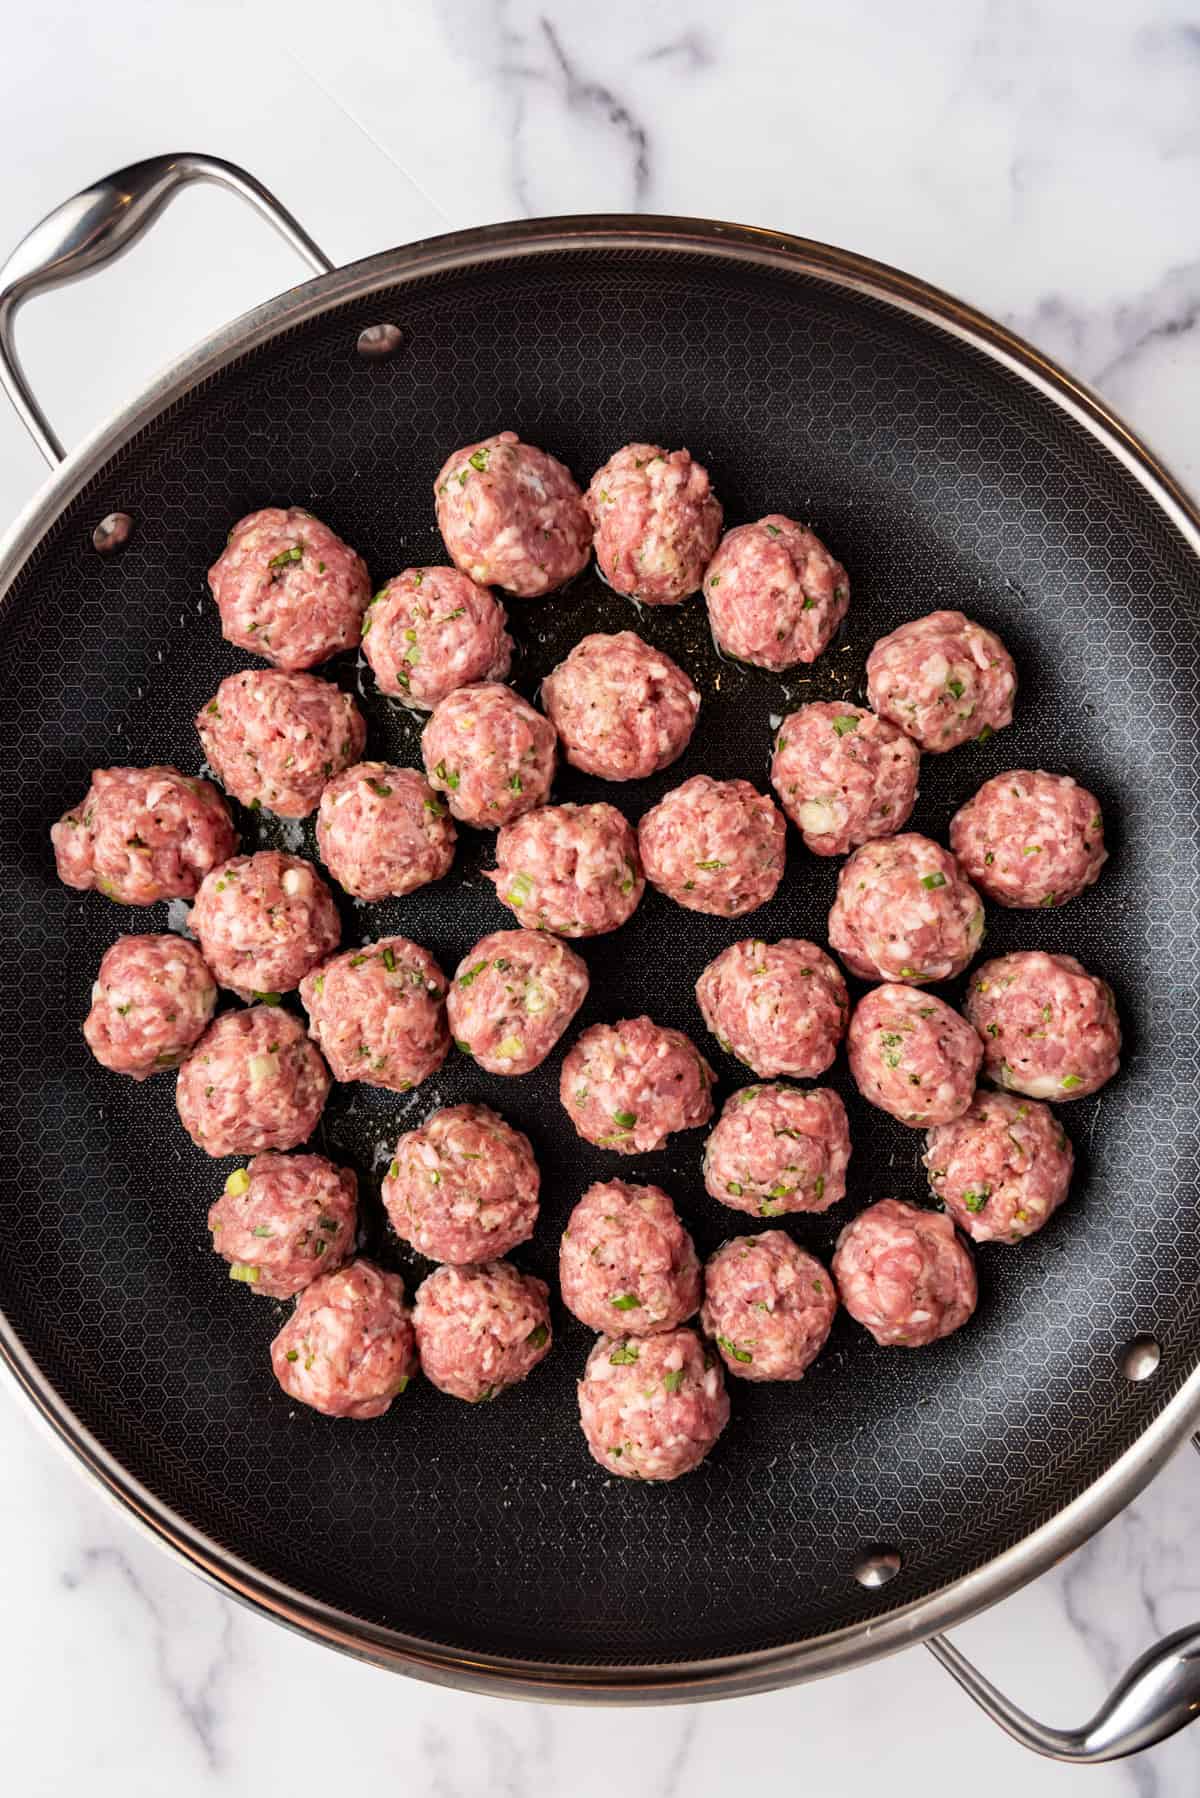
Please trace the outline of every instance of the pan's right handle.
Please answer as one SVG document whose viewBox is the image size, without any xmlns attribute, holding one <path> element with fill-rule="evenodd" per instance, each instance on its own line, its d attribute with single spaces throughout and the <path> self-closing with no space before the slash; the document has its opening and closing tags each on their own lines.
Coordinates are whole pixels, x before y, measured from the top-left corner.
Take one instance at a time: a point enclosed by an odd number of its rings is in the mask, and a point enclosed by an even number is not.
<svg viewBox="0 0 1200 1798">
<path fill-rule="evenodd" d="M 194 182 L 213 182 L 235 192 L 253 206 L 317 274 L 329 272 L 334 266 L 300 224 L 259 181 L 232 163 L 202 154 L 181 153 L 148 159 L 108 176 L 57 207 L 24 238 L 0 269 L 0 382 L 45 458 L 53 468 L 67 454 L 36 399 L 20 364 L 13 341 L 13 323 L 19 307 L 33 295 L 88 274 L 131 247 L 178 191 Z"/>
<path fill-rule="evenodd" d="M 1158 1643 L 1130 1667 L 1116 1688 L 1088 1723 L 1075 1729 L 1055 1729 L 1039 1722 L 1011 1702 L 946 1637 L 934 1636 L 925 1645 L 980 1707 L 1015 1740 L 1037 1753 L 1069 1763 L 1091 1764 L 1123 1758 L 1163 1741 L 1200 1716 L 1200 1625 L 1189 1626 Z M 1193 1444 L 1200 1452 L 1200 1434 L 1193 1437 Z"/>
</svg>

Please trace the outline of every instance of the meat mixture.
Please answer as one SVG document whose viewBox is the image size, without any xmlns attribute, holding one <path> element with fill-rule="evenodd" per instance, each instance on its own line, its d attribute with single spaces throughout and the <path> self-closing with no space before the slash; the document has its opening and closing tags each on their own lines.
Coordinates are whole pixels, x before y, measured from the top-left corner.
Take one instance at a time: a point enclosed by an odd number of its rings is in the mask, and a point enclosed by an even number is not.
<svg viewBox="0 0 1200 1798">
<path fill-rule="evenodd" d="M 939 998 L 908 985 L 890 984 L 872 989 L 857 1005 L 849 1026 L 848 1051 L 851 1072 L 862 1097 L 900 1121 L 917 1128 L 949 1123 L 962 1115 L 971 1104 L 983 1054 L 982 1042 L 971 1025 Z"/>
<path fill-rule="evenodd" d="M 302 1292 L 292 1315 L 271 1344 L 272 1366 L 280 1386 L 293 1399 L 330 1417 L 365 1420 L 381 1416 L 406 1389 L 418 1366 L 414 1333 L 402 1278 L 361 1259 L 317 1279 Z"/>
<path fill-rule="evenodd" d="M 214 1157 L 292 1149 L 309 1138 L 320 1118 L 330 1086 L 329 1073 L 315 1048 L 307 1041 L 302 1026 L 289 1012 L 260 1004 L 250 1009 L 227 1012 L 215 1019 L 179 1071 L 176 1098 L 181 1123 L 196 1145 Z"/>
<path fill-rule="evenodd" d="M 1018 908 L 1049 908 L 1064 905 L 1094 883 L 1107 857 L 1102 814 L 1094 796 L 1067 776 L 1017 769 L 999 775 L 986 782 L 950 821 L 950 841 L 957 859 L 985 896 L 1004 906 Z"/>
<path fill-rule="evenodd" d="M 972 977 L 966 998 L 965 1014 L 983 1040 L 985 1072 L 1000 1087 L 1041 1100 L 1060 1102 L 1091 1095 L 1116 1074 L 1120 1062 L 1121 1030 L 1113 992 L 1106 981 L 1090 974 L 1075 957 L 1034 951 L 1013 953 L 984 963 Z"/>
<path fill-rule="evenodd" d="M 422 732 L 422 753 L 430 784 L 444 795 L 456 819 L 480 828 L 498 828 L 547 801 L 557 763 L 554 726 L 509 687 L 492 683 L 459 688 L 438 705 Z"/>
<path fill-rule="evenodd" d="M 495 884 L 497 894 L 525 929 L 581 938 L 619 929 L 633 914 L 643 894 L 645 884 L 636 834 L 624 815 L 611 806 L 600 802 L 587 805 L 542 806 L 507 825 L 499 833 L 496 849 L 497 867 L 486 874 Z"/>
<path fill-rule="evenodd" d="M 978 1297 L 974 1264 L 950 1217 L 889 1198 L 870 1206 L 848 1224 L 839 1237 L 831 1266 L 843 1306 L 883 1346 L 921 1347 L 958 1330 L 973 1314 Z"/>
<path fill-rule="evenodd" d="M 584 498 L 595 532 L 596 561 L 606 581 L 617 592 L 648 605 L 675 605 L 698 590 L 720 534 L 723 510 L 712 490 L 707 470 L 684 449 L 669 452 L 654 444 L 630 443 L 615 453 L 594 475 Z"/>
<path fill-rule="evenodd" d="M 392 936 L 343 952 L 303 978 L 299 994 L 309 1017 L 309 1034 L 319 1045 L 337 1082 L 358 1082 L 404 1093 L 433 1074 L 445 1059 L 450 1039 L 445 1010 L 446 979 L 429 951 L 401 936 Z"/>
<path fill-rule="evenodd" d="M 193 898 L 207 872 L 234 853 L 239 840 L 223 796 L 210 782 L 183 774 L 169 765 L 95 770 L 87 795 L 55 824 L 50 833 L 59 877 L 67 886 L 81 890 L 95 889 L 123 904 L 146 905 L 173 898 Z"/>
<path fill-rule="evenodd" d="M 358 644 L 364 611 L 370 596 L 369 574 L 363 559 L 318 519 L 301 508 L 270 507 L 247 515 L 232 528 L 224 551 L 208 573 L 208 581 L 221 618 L 222 635 L 232 643 L 288 671 L 305 671 Z"/>
<path fill-rule="evenodd" d="M 829 943 L 851 972 L 866 980 L 928 982 L 949 980 L 962 971 L 977 953 L 984 934 L 984 906 L 954 857 L 938 844 L 916 833 L 908 833 L 867 843 L 852 854 L 842 868 L 828 926 Z"/>
<path fill-rule="evenodd" d="M 458 966 L 447 995 L 448 1022 L 455 1045 L 490 1073 L 505 1076 L 525 1075 L 540 1065 L 556 1045 L 587 996 L 589 981 L 586 965 L 574 951 L 548 934 L 517 930 L 494 932 L 479 941 Z"/>
<path fill-rule="evenodd" d="M 169 935 L 120 936 L 103 956 L 92 991 L 92 1005 L 83 1025 L 83 1034 L 96 1060 L 112 1071 L 141 1080 L 158 1071 L 177 1068 L 206 1029 L 212 1017 L 217 994 L 216 982 L 196 946 L 184 938 Z"/>
<path fill-rule="evenodd" d="M 817 1077 L 833 1063 L 847 1024 L 850 1005 L 845 982 L 838 967 L 819 947 L 805 940 L 787 938 L 772 944 L 755 938 L 732 944 L 707 965 L 696 984 L 697 1000 L 706 1025 L 723 1049 L 764 1079 L 785 1075 L 803 1079 Z"/>
<path fill-rule="evenodd" d="M 581 1425 L 591 1455 L 607 1472 L 631 1479 L 667 1482 L 695 1469 L 706 1458 L 728 1421 L 729 1407 L 720 1361 L 692 1329 L 682 1328 L 650 1337 L 600 1336 L 589 1357 L 578 1390 Z"/>
<path fill-rule="evenodd" d="M 772 899 L 784 873 L 786 824 L 773 802 L 744 780 L 715 780 L 702 773 L 681 784 L 641 818 L 638 835 L 645 876 L 660 891 L 687 909 L 725 917 L 743 916 Z"/>
<path fill-rule="evenodd" d="M 702 1329 L 715 1343 L 729 1374 L 752 1381 L 799 1380 L 823 1347 L 832 1326 L 838 1303 L 834 1283 L 823 1265 L 779 1229 L 729 1240 L 709 1259 L 705 1271 L 705 1297 L 701 1315 Z"/>
<path fill-rule="evenodd" d="M 525 1379 L 550 1351 L 552 1336 L 547 1284 L 502 1260 L 471 1266 L 441 1266 L 423 1281 L 415 1296 L 414 1322 L 421 1370 L 438 1390 L 470 1403 L 488 1402 Z"/>
<path fill-rule="evenodd" d="M 400 1136 L 382 1188 L 383 1201 L 396 1234 L 430 1259 L 458 1265 L 496 1260 L 532 1235 L 537 1219 L 540 1176 L 529 1139 L 484 1105 L 463 1104 L 437 1111 L 421 1126 Z"/>
<path fill-rule="evenodd" d="M 449 873 L 455 855 L 456 832 L 444 802 L 416 770 L 370 761 L 356 763 L 331 780 L 322 791 L 318 812 L 317 838 L 323 862 L 343 889 L 357 898 L 373 901 L 402 896 Z"/>
<path fill-rule="evenodd" d="M 217 982 L 247 1000 L 277 1001 L 280 994 L 295 989 L 306 974 L 334 951 L 341 937 L 340 917 L 329 889 L 308 861 L 277 851 L 269 850 L 234 858 L 211 871 L 202 884 L 191 914 L 191 926 Z"/>
<path fill-rule="evenodd" d="M 777 735 L 770 778 L 785 812 L 801 832 L 806 847 L 817 855 L 836 856 L 873 839 L 893 835 L 907 823 L 917 796 L 920 756 L 918 746 L 893 725 L 864 708 L 844 702 L 813 702 L 786 717 Z"/>
<path fill-rule="evenodd" d="M 263 1153 L 228 1176 L 221 1196 L 211 1207 L 207 1218 L 214 1250 L 230 1264 L 229 1276 L 257 1295 L 277 1299 L 289 1299 L 319 1276 L 339 1268 L 354 1252 L 357 1218 L 357 1181 L 353 1170 L 337 1167 L 321 1155 Z"/>
<path fill-rule="evenodd" d="M 771 514 L 756 522 L 739 526 L 726 533 L 704 576 L 704 590 L 714 642 L 723 653 L 777 673 L 815 661 L 832 639 L 849 608 L 850 590 L 847 573 L 812 531 L 781 514 Z"/>
<path fill-rule="evenodd" d="M 685 672 L 668 656 L 629 630 L 614 635 L 592 634 L 584 637 L 542 682 L 541 701 L 555 727 L 567 761 L 584 772 L 613 782 L 645 779 L 679 759 L 695 731 L 701 696 Z"/>
<path fill-rule="evenodd" d="M 227 677 L 195 719 L 205 757 L 227 791 L 250 809 L 262 808 L 284 817 L 305 817 L 314 810 L 329 779 L 360 759 L 366 740 L 366 725 L 352 698 L 328 682 L 310 674 L 269 670 L 246 670 Z"/>
<path fill-rule="evenodd" d="M 387 583 L 371 602 L 362 623 L 362 647 L 380 690 L 417 709 L 432 710 L 455 689 L 472 683 L 504 681 L 510 670 L 513 646 L 507 630 L 506 611 L 486 586 L 482 586 L 454 568 L 433 566 L 408 569 Z"/>
<path fill-rule="evenodd" d="M 1073 1168 L 1073 1149 L 1055 1114 L 1044 1104 L 1012 1094 L 984 1091 L 977 1093 L 968 1111 L 954 1122 L 929 1130 L 924 1160 L 932 1191 L 961 1229 L 977 1241 L 1015 1243 L 1039 1230 L 1068 1195 Z"/>
<path fill-rule="evenodd" d="M 868 698 L 874 710 L 906 733 L 929 753 L 941 753 L 973 739 L 983 741 L 1011 723 L 1017 680 L 1014 661 L 998 636 L 956 611 L 939 611 L 906 623 L 874 644 L 867 661 Z"/>
<path fill-rule="evenodd" d="M 591 556 L 592 528 L 581 492 L 567 468 L 544 451 L 522 442 L 509 430 L 454 452 L 445 463 L 435 482 L 436 519 L 452 562 L 475 582 L 500 587 L 523 598 L 536 597 L 561 586 L 581 571 Z"/>
<path fill-rule="evenodd" d="M 586 1140 L 622 1154 L 646 1153 L 663 1147 L 672 1133 L 702 1126 L 712 1117 L 712 1070 L 687 1037 L 679 1031 L 656 1025 L 647 1015 L 632 1019 L 594 1025 L 582 1033 L 564 1060 L 560 1080 L 560 1098 L 578 1134 Z"/>
<path fill-rule="evenodd" d="M 843 1198 L 851 1149 L 846 1110 L 839 1096 L 829 1088 L 803 1089 L 779 1085 L 759 1085 L 742 1089 L 729 1098 L 705 1146 L 703 1168 L 705 1187 L 711 1196 L 731 1208 L 764 1218 L 791 1212 L 823 1212 Z"/>
<path fill-rule="evenodd" d="M 667 1194 L 660 1187 L 613 1180 L 593 1184 L 575 1206 L 561 1240 L 559 1266 L 562 1301 L 589 1328 L 640 1337 L 674 1329 L 697 1312 L 701 1296 L 701 1271 L 694 1245 Z"/>
</svg>

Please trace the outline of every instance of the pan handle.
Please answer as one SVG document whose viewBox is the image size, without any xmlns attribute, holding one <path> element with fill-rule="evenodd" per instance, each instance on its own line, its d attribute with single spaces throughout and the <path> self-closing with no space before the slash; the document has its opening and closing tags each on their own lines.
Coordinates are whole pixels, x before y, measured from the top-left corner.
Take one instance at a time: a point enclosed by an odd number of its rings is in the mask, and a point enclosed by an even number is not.
<svg viewBox="0 0 1200 1798">
<path fill-rule="evenodd" d="M 210 182 L 226 187 L 250 203 L 317 274 L 329 272 L 334 265 L 288 210 L 254 177 L 226 160 L 199 154 L 181 153 L 147 159 L 108 176 L 57 207 L 26 236 L 0 268 L 0 383 L 51 468 L 65 459 L 66 452 L 37 401 L 19 362 L 13 338 L 13 323 L 20 306 L 33 295 L 91 273 L 132 246 L 179 190 L 194 182 Z"/>
<path fill-rule="evenodd" d="M 1008 1700 L 944 1635 L 931 1637 L 925 1645 L 974 1701 L 1018 1743 L 1045 1756 L 1069 1763 L 1092 1764 L 1126 1757 L 1162 1741 L 1200 1716 L 1200 1625 L 1192 1625 L 1160 1641 L 1134 1663 L 1088 1723 L 1073 1729 L 1055 1729 L 1041 1723 Z M 1200 1452 L 1200 1432 L 1191 1439 Z"/>
</svg>

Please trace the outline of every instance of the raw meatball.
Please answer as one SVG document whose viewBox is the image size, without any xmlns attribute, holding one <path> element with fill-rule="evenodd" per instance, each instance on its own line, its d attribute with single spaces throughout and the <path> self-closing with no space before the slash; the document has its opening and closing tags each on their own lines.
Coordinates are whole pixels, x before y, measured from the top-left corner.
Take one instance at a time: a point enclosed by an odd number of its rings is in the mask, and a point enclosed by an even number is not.
<svg viewBox="0 0 1200 1798">
<path fill-rule="evenodd" d="M 668 452 L 653 444 L 631 443 L 614 454 L 594 475 L 584 498 L 595 532 L 596 560 L 605 579 L 617 592 L 649 605 L 675 605 L 700 588 L 703 572 L 718 542 L 723 509 L 711 489 L 708 473 L 685 449 Z"/>
<path fill-rule="evenodd" d="M 483 684 L 457 689 L 436 707 L 422 733 L 422 752 L 430 784 L 445 794 L 454 817 L 481 828 L 496 828 L 541 805 L 549 795 L 556 765 L 556 739 L 553 725 L 508 686 Z"/>
<path fill-rule="evenodd" d="M 344 890 L 369 902 L 404 895 L 447 874 L 454 860 L 456 829 L 446 814 L 446 806 L 416 770 L 371 761 L 356 763 L 329 782 L 321 794 L 316 827 L 323 862 Z"/>
<path fill-rule="evenodd" d="M 581 1425 L 592 1457 L 609 1472 L 630 1479 L 667 1482 L 695 1469 L 708 1454 L 728 1421 L 729 1407 L 720 1362 L 691 1329 L 683 1328 L 647 1338 L 601 1336 L 590 1354 L 578 1390 Z"/>
<path fill-rule="evenodd" d="M 856 1008 L 849 1027 L 848 1054 L 852 1075 L 864 1098 L 903 1123 L 918 1127 L 946 1124 L 961 1116 L 971 1103 L 983 1053 L 982 1044 L 973 1027 L 939 998 L 906 985 L 885 985 L 869 991 Z"/>
<path fill-rule="evenodd" d="M 849 609 L 850 585 L 846 572 L 813 532 L 781 514 L 772 514 L 754 523 L 739 526 L 725 534 L 704 576 L 704 590 L 713 637 L 719 649 L 736 658 L 778 673 L 800 664 L 811 664 L 828 645 Z"/>
<path fill-rule="evenodd" d="M 769 1230 L 757 1235 L 736 1238 L 723 1244 L 706 1264 L 702 1328 L 715 1342 L 729 1373 L 753 1381 L 795 1380 L 801 1377 L 820 1351 L 829 1334 L 838 1305 L 833 1281 L 821 1263 L 796 1245 L 784 1231 Z"/>
<path fill-rule="evenodd" d="M 360 1259 L 335 1272 L 321 1276 L 302 1292 L 292 1316 L 272 1342 L 271 1359 L 277 1381 L 290 1397 L 326 1415 L 364 1420 L 381 1416 L 406 1389 L 418 1366 L 414 1333 L 401 1278 Z"/>
<path fill-rule="evenodd" d="M 251 809 L 265 808 L 282 817 L 304 817 L 314 810 L 328 780 L 360 758 L 366 741 L 366 726 L 353 700 L 330 683 L 313 675 L 272 670 L 247 670 L 227 677 L 195 720 L 206 758 L 226 789 Z"/>
<path fill-rule="evenodd" d="M 951 820 L 950 845 L 965 870 L 988 898 L 1010 908 L 1058 907 L 1076 897 L 1096 880 L 1107 856 L 1102 815 L 1094 796 L 1067 776 L 1024 770 L 1006 772 L 988 780 Z"/>
<path fill-rule="evenodd" d="M 856 850 L 843 865 L 828 925 L 829 943 L 851 972 L 866 980 L 927 982 L 951 979 L 963 970 L 978 950 L 984 933 L 984 910 L 980 900 L 951 853 L 922 835 L 907 833 L 869 843 Z"/>
<path fill-rule="evenodd" d="M 471 1055 L 489 1073 L 512 1076 L 526 1074 L 540 1065 L 558 1042 L 586 997 L 589 981 L 586 965 L 576 953 L 549 935 L 516 930 L 495 932 L 480 940 L 458 966 L 446 999 L 449 1028 L 458 1048 Z"/>
<path fill-rule="evenodd" d="M 1005 1093 L 980 1091 L 963 1117 L 929 1131 L 924 1161 L 932 1190 L 961 1229 L 977 1241 L 1017 1242 L 1040 1229 L 1067 1196 L 1073 1169 L 1073 1148 L 1048 1106 Z"/>
<path fill-rule="evenodd" d="M 613 1180 L 592 1185 L 575 1206 L 561 1240 L 559 1266 L 562 1301 L 583 1323 L 598 1331 L 623 1329 L 631 1336 L 646 1336 L 675 1328 L 697 1312 L 701 1296 L 701 1270 L 692 1239 L 680 1221 L 668 1195 L 658 1187 Z"/>
<path fill-rule="evenodd" d="M 523 443 L 508 430 L 455 452 L 443 466 L 435 483 L 437 522 L 452 561 L 477 584 L 497 585 L 521 597 L 536 597 L 559 587 L 580 572 L 590 557 L 592 531 L 582 494 L 567 468 L 541 449 Z"/>
<path fill-rule="evenodd" d="M 387 583 L 369 604 L 362 628 L 362 649 L 382 691 L 417 709 L 431 710 L 456 688 L 481 681 L 503 681 L 510 671 L 513 643 L 507 631 L 507 613 L 489 590 L 453 568 L 431 566 L 409 569 Z"/>
<path fill-rule="evenodd" d="M 765 1079 L 785 1074 L 797 1078 L 817 1077 L 831 1065 L 846 1029 L 850 1001 L 841 971 L 819 947 L 803 939 L 785 939 L 773 944 L 755 939 L 732 944 L 707 965 L 696 984 L 696 996 L 705 1023 L 723 1048 Z"/>
<path fill-rule="evenodd" d="M 777 738 L 769 777 L 784 809 L 801 832 L 807 849 L 822 856 L 844 855 L 855 846 L 899 831 L 909 818 L 917 795 L 920 753 L 916 745 L 894 726 L 864 708 L 843 702 L 814 702 L 785 717 Z"/>
<path fill-rule="evenodd" d="M 638 839 L 645 874 L 655 887 L 687 909 L 727 917 L 742 916 L 772 899 L 784 872 L 786 824 L 773 802 L 744 780 L 718 780 L 699 774 L 666 795 L 639 823 Z"/>
<path fill-rule="evenodd" d="M 495 883 L 497 895 L 527 930 L 546 930 L 568 937 L 590 936 L 615 930 L 629 920 L 643 895 L 645 884 L 635 832 L 623 814 L 603 802 L 586 805 L 543 806 L 501 829 L 496 845 L 497 868 L 484 874 Z"/>
<path fill-rule="evenodd" d="M 207 576 L 221 619 L 222 634 L 228 641 L 288 671 L 308 670 L 343 650 L 357 646 L 371 587 L 365 562 L 325 525 L 302 508 L 270 507 L 243 517 L 231 530 L 226 548 Z"/>
<path fill-rule="evenodd" d="M 974 1263 L 947 1215 L 919 1209 L 896 1199 L 885 1199 L 869 1207 L 846 1226 L 839 1238 L 831 1266 L 843 1306 L 883 1346 L 922 1347 L 957 1330 L 972 1315 L 978 1299 Z"/>
<path fill-rule="evenodd" d="M 331 1084 L 327 1068 L 294 1016 L 277 1008 L 257 1006 L 252 1009 L 225 1013 L 215 1020 L 181 1068 L 177 1084 L 177 1106 L 182 1124 L 195 1143 L 213 1157 L 292 1149 L 310 1136 L 321 1114 Z"/>
<path fill-rule="evenodd" d="M 965 1014 L 983 1040 L 985 1073 L 1000 1086 L 1039 1099 L 1058 1102 L 1085 1097 L 1102 1087 L 1119 1069 L 1121 1030 L 1112 989 L 1071 956 L 1032 951 L 1009 954 L 983 964 L 972 977 L 966 999 Z"/>
<path fill-rule="evenodd" d="M 830 1089 L 803 1090 L 779 1085 L 746 1087 L 730 1097 L 705 1145 L 703 1168 L 705 1186 L 710 1195 L 730 1208 L 767 1218 L 790 1212 L 823 1212 L 844 1198 L 851 1144 L 845 1108 L 839 1096 Z"/>
<path fill-rule="evenodd" d="M 622 1154 L 644 1153 L 663 1147 L 672 1133 L 702 1126 L 712 1116 L 712 1070 L 687 1037 L 678 1031 L 656 1025 L 647 1015 L 613 1024 L 597 1024 L 584 1031 L 564 1060 L 560 1080 L 560 1098 L 579 1135 L 598 1146 L 611 1148 Z"/>
<path fill-rule="evenodd" d="M 567 760 L 582 771 L 613 782 L 644 779 L 679 759 L 691 738 L 701 703 L 699 692 L 676 662 L 629 630 L 614 635 L 592 634 L 584 637 L 542 683 L 542 703 L 557 731 Z"/>
<path fill-rule="evenodd" d="M 96 889 L 123 904 L 148 905 L 170 898 L 193 898 L 207 872 L 235 852 L 238 838 L 224 800 L 213 784 L 162 764 L 146 768 L 96 769 L 86 797 L 54 825 L 50 833 L 60 880 L 79 890 Z"/>
<path fill-rule="evenodd" d="M 121 936 L 104 954 L 92 992 L 92 1006 L 82 1028 L 91 1053 L 105 1068 L 141 1080 L 157 1071 L 177 1067 L 208 1026 L 216 1001 L 216 984 L 197 947 L 176 935 Z"/>
<path fill-rule="evenodd" d="M 222 1194 L 208 1212 L 208 1226 L 215 1251 L 230 1263 L 230 1278 L 248 1285 L 253 1294 L 280 1299 L 290 1298 L 317 1278 L 341 1266 L 354 1251 L 357 1215 L 357 1180 L 353 1171 L 337 1167 L 320 1154 L 282 1155 L 267 1152 L 229 1175 Z"/>
<path fill-rule="evenodd" d="M 271 999 L 296 988 L 304 976 L 335 950 L 342 934 L 339 916 L 329 889 L 309 861 L 271 850 L 236 857 L 213 870 L 202 884 L 189 920 L 208 964 L 219 983 L 246 999 Z"/>
<path fill-rule="evenodd" d="M 540 1176 L 529 1140 L 486 1106 L 466 1104 L 435 1112 L 421 1127 L 401 1135 L 382 1187 L 383 1202 L 396 1233 L 428 1258 L 458 1265 L 496 1259 L 531 1236 L 537 1220 Z"/>
<path fill-rule="evenodd" d="M 357 1081 L 397 1092 L 407 1092 L 437 1070 L 445 1058 L 450 1041 L 445 1009 L 446 979 L 429 951 L 399 935 L 343 952 L 301 981 L 300 998 L 309 1016 L 309 1035 L 319 1044 L 337 1082 Z"/>
<path fill-rule="evenodd" d="M 972 739 L 984 740 L 1011 722 L 1017 679 L 1013 660 L 998 636 L 956 611 L 938 611 L 907 623 L 874 644 L 867 661 L 868 698 L 875 711 L 905 732 L 928 752 L 944 752 Z"/>
<path fill-rule="evenodd" d="M 473 1266 L 443 1266 L 427 1277 L 416 1292 L 414 1322 L 422 1372 L 439 1390 L 471 1403 L 487 1402 L 524 1379 L 549 1352 L 552 1339 L 547 1286 L 542 1280 L 523 1274 L 504 1260 Z"/>
</svg>

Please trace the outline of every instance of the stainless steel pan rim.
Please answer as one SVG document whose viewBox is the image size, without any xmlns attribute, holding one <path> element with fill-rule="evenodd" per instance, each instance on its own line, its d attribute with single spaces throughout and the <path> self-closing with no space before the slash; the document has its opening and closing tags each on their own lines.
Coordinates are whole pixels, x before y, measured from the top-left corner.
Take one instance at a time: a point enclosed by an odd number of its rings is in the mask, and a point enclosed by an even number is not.
<svg viewBox="0 0 1200 1798">
<path fill-rule="evenodd" d="M 56 1438 L 104 1491 L 152 1536 L 213 1585 L 288 1627 L 380 1666 L 468 1690 L 519 1697 L 625 1703 L 744 1695 L 843 1670 L 925 1640 L 1006 1596 L 1078 1546 L 1134 1498 L 1200 1420 L 1200 1365 L 1129 1448 L 1091 1487 L 1017 1545 L 939 1592 L 888 1613 L 875 1622 L 776 1649 L 721 1659 L 642 1667 L 536 1663 L 500 1657 L 470 1656 L 379 1627 L 319 1604 L 259 1572 L 184 1522 L 120 1466 L 65 1404 L 0 1315 L 0 1360 Z M 70 454 L 0 543 L 0 607 L 15 576 L 63 511 L 110 457 L 155 421 L 164 409 L 247 352 L 328 311 L 418 278 L 497 260 L 554 254 L 568 248 L 637 249 L 762 265 L 860 294 L 914 316 L 974 347 L 1050 399 L 1122 464 L 1200 558 L 1200 513 L 1150 451 L 1098 398 L 1016 335 L 948 295 L 884 264 L 821 243 L 749 227 L 697 220 L 611 215 L 527 221 L 457 233 L 383 253 L 305 283 L 246 314 L 180 359 L 131 404 Z"/>
</svg>

